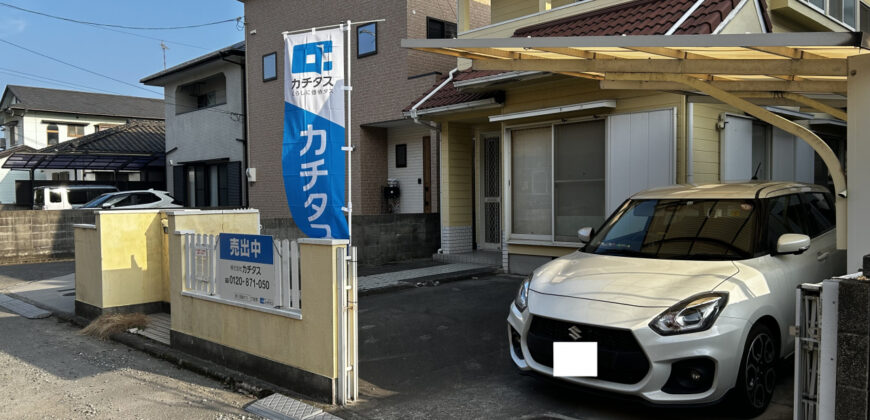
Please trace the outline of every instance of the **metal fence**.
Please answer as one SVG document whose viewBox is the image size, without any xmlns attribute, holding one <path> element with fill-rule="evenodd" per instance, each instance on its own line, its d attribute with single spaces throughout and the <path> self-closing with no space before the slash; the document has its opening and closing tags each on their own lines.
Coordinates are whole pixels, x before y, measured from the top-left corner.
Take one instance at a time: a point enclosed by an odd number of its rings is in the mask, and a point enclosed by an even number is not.
<svg viewBox="0 0 870 420">
<path fill-rule="evenodd" d="M 795 338 L 794 420 L 834 419 L 835 406 L 837 336 L 838 322 L 838 298 L 839 288 L 837 282 L 827 280 L 820 283 L 804 283 L 796 290 L 796 324 L 791 331 Z"/>
<path fill-rule="evenodd" d="M 218 235 L 198 234 L 184 234 L 183 240 L 185 257 L 184 286 L 184 291 L 193 294 L 221 298 L 217 289 Z M 285 309 L 302 310 L 302 296 L 299 266 L 299 255 L 297 241 L 284 240 L 273 240 L 273 246 L 275 270 L 275 283 L 278 287 L 279 299 L 276 303 L 275 309 Z"/>
</svg>

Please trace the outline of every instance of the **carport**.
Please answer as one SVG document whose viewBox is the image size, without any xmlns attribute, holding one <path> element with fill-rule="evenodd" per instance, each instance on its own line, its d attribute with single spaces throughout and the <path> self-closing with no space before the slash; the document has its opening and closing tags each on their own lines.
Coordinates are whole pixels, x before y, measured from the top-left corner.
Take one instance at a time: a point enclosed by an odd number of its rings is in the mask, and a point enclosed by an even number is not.
<svg viewBox="0 0 870 420">
<path fill-rule="evenodd" d="M 601 89 L 619 89 L 700 92 L 806 141 L 822 159 L 831 175 L 837 195 L 837 241 L 839 249 L 848 249 L 848 267 L 860 267 L 860 257 L 870 251 L 870 221 L 860 210 L 870 207 L 870 185 L 860 182 L 870 178 L 870 166 L 859 164 L 870 155 L 870 144 L 859 134 L 870 132 L 870 121 L 864 118 L 854 119 L 847 129 L 847 160 L 852 163 L 849 176 L 855 181 L 847 187 L 846 172 L 829 146 L 813 132 L 754 103 L 763 100 L 774 99 L 818 111 L 847 122 L 846 112 L 825 102 L 824 94 L 846 96 L 848 109 L 856 115 L 866 115 L 870 109 L 870 54 L 870 46 L 863 33 L 778 33 L 774 34 L 556 37 L 472 39 L 407 39 L 402 41 L 402 47 L 462 58 L 460 65 L 478 70 L 501 71 L 543 71 L 599 81 Z"/>
</svg>

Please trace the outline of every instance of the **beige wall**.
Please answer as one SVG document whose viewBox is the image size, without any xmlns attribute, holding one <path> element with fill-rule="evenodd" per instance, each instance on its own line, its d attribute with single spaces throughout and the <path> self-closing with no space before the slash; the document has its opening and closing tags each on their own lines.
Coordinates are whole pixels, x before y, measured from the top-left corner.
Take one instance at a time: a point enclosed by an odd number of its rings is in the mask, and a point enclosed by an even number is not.
<svg viewBox="0 0 870 420">
<path fill-rule="evenodd" d="M 303 316 L 302 320 L 181 295 L 184 268 L 181 257 L 182 235 L 173 235 L 169 241 L 173 315 L 172 320 L 172 330 L 202 339 L 331 378 L 337 378 L 337 300 L 335 284 L 336 250 L 341 245 L 320 245 L 300 244 L 301 276 L 303 295 Z"/>
<path fill-rule="evenodd" d="M 759 19 L 759 11 L 755 1 L 749 1 L 738 11 L 733 20 L 724 27 L 720 33 L 725 34 L 762 33 L 766 31 L 762 28 L 762 23 Z"/>
<path fill-rule="evenodd" d="M 692 124 L 693 140 L 693 182 L 698 184 L 719 182 L 720 158 L 720 135 L 717 125 L 720 114 L 727 112 L 740 112 L 729 106 L 717 104 L 694 103 L 693 108 L 693 120 Z"/>
</svg>

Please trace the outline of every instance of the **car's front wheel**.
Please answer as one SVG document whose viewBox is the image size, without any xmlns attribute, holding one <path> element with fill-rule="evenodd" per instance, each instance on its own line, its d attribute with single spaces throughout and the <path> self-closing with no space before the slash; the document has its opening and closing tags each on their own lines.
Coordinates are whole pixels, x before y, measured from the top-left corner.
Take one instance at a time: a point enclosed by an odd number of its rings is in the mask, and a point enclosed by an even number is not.
<svg viewBox="0 0 870 420">
<path fill-rule="evenodd" d="M 755 416 L 763 413 L 771 401 L 777 380 L 776 369 L 779 358 L 779 348 L 773 332 L 766 325 L 756 324 L 750 331 L 744 349 L 738 379 L 734 391 L 743 413 L 748 416 Z"/>
</svg>

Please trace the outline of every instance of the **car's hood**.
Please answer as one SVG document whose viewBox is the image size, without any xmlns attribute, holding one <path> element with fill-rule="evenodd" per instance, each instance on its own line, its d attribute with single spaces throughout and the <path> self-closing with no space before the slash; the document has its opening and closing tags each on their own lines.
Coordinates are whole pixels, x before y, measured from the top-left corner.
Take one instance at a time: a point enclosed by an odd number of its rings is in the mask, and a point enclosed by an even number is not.
<svg viewBox="0 0 870 420">
<path fill-rule="evenodd" d="M 665 260 L 599 255 L 576 252 L 567 256 L 554 260 L 535 270 L 531 289 L 539 293 L 588 299 L 645 307 L 668 307 L 694 294 L 711 290 L 724 280 L 734 275 L 739 271 L 731 261 Z"/>
</svg>

